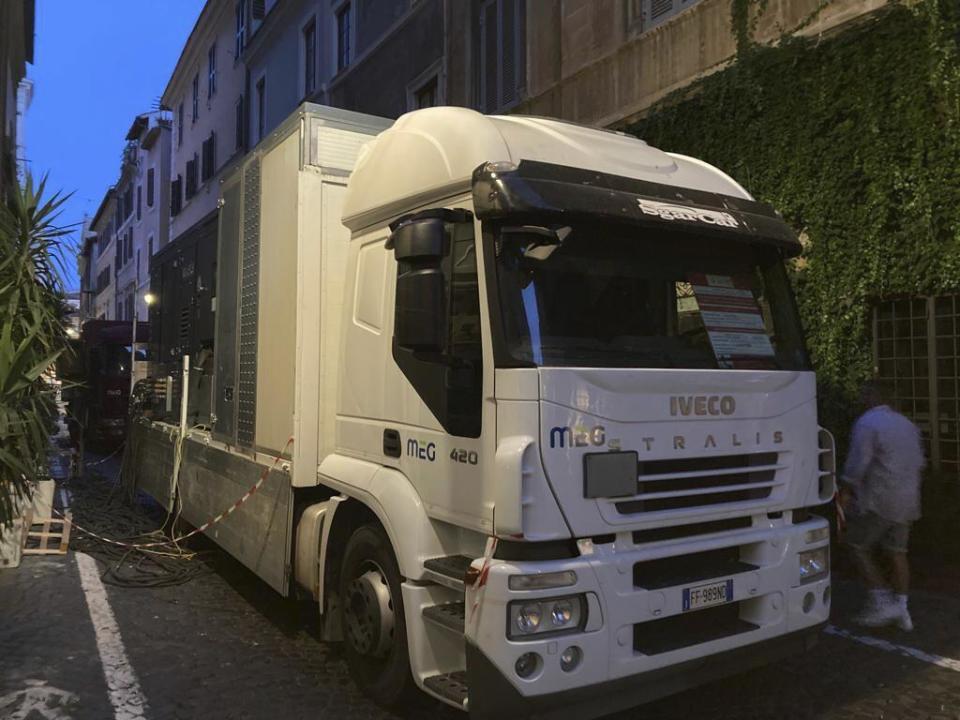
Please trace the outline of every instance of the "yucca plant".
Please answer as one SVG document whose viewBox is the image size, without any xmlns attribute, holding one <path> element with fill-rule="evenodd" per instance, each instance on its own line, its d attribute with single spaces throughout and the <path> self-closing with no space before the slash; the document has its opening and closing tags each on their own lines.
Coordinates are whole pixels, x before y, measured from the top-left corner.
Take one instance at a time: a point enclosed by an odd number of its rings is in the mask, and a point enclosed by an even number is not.
<svg viewBox="0 0 960 720">
<path fill-rule="evenodd" d="M 12 188 L 0 208 L 0 529 L 9 524 L 17 513 L 18 501 L 27 499 L 33 482 L 44 477 L 51 422 L 55 416 L 54 391 L 42 376 L 68 345 L 62 317 L 63 299 L 61 243 L 68 230 L 56 224 L 60 209 L 67 198 L 58 192 L 45 200 L 45 178 L 35 187 L 31 177 L 27 176 L 23 185 Z"/>
</svg>

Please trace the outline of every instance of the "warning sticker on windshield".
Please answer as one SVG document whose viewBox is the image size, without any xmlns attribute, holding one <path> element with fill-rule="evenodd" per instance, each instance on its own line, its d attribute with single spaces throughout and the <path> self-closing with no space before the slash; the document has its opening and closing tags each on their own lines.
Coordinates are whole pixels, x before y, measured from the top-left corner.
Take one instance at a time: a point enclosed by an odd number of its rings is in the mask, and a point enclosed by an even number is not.
<svg viewBox="0 0 960 720">
<path fill-rule="evenodd" d="M 764 358 L 772 358 L 776 354 L 766 332 L 761 309 L 750 287 L 749 279 L 732 276 L 692 273 L 688 278 L 693 290 L 703 323 L 720 367 L 729 368 L 750 368 L 763 367 L 769 364 Z"/>
</svg>

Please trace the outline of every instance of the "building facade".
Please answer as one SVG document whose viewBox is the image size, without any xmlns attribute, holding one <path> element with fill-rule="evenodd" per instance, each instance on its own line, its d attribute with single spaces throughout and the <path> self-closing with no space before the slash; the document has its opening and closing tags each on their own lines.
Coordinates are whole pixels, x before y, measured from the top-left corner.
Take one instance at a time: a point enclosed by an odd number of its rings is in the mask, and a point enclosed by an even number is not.
<svg viewBox="0 0 960 720">
<path fill-rule="evenodd" d="M 22 93 L 29 93 L 32 87 L 21 85 L 26 75 L 26 65 L 33 62 L 35 5 L 34 0 L 6 0 L 0 4 L 0 197 L 4 194 L 5 188 L 16 181 L 20 159 L 17 154 L 19 144 L 17 136 L 19 122 L 18 118 L 19 112 L 28 102 Z"/>
<path fill-rule="evenodd" d="M 168 113 L 163 110 L 137 116 L 128 131 L 119 181 L 116 186 L 116 236 L 114 264 L 116 277 L 115 318 L 123 320 L 132 320 L 135 311 L 139 319 L 146 319 L 148 310 L 144 297 L 149 289 L 150 258 L 167 244 L 170 218 L 169 214 L 171 121 Z"/>
<path fill-rule="evenodd" d="M 735 59 L 740 39 L 732 18 L 734 3 L 729 0 L 539 0 L 529 5 L 525 98 L 515 109 L 519 113 L 557 117 L 580 123 L 608 127 L 621 127 L 639 118 L 664 97 L 724 67 Z M 752 43 L 771 44 L 790 34 L 815 37 L 835 30 L 888 4 L 888 0 L 834 0 L 826 4 L 817 0 L 788 0 L 769 4 L 745 3 L 744 34 L 749 29 Z"/>
<path fill-rule="evenodd" d="M 246 70 L 241 57 L 250 3 L 230 0 L 209 0 L 204 7 L 188 39 L 162 97 L 162 105 L 172 111 L 172 129 L 170 182 L 170 240 L 176 240 L 187 233 L 204 231 L 216 217 L 220 177 L 228 166 L 245 152 L 246 140 L 244 133 Z M 238 11 L 244 18 L 239 28 Z"/>
<path fill-rule="evenodd" d="M 79 317 L 81 324 L 87 320 L 95 318 L 95 295 L 96 271 L 95 265 L 96 257 L 96 235 L 92 230 L 92 220 L 89 216 L 85 216 L 81 227 L 79 247 L 77 257 L 77 272 L 79 280 L 79 290 L 78 301 Z"/>
<path fill-rule="evenodd" d="M 90 283 L 89 294 L 93 301 L 87 306 L 90 313 L 89 319 L 116 320 L 116 295 L 115 268 L 117 213 L 116 189 L 112 187 L 107 191 L 90 223 L 88 270 L 87 275 Z"/>
<path fill-rule="evenodd" d="M 244 59 L 248 72 L 248 139 L 251 147 L 282 122 L 302 102 L 307 101 L 395 119 L 407 111 L 438 105 L 459 105 L 493 113 L 511 111 L 525 98 L 527 5 L 526 0 L 486 0 L 482 2 L 459 2 L 452 0 L 266 0 L 262 17 L 249 17 L 244 26 Z M 241 0 L 236 5 L 241 16 L 248 3 Z"/>
</svg>

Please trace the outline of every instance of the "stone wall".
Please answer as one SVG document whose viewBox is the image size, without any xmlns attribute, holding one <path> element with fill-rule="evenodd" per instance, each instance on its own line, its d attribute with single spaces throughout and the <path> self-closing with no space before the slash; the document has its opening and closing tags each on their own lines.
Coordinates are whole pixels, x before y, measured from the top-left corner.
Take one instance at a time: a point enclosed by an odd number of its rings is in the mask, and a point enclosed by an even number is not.
<svg viewBox="0 0 960 720">
<path fill-rule="evenodd" d="M 732 0 L 702 0 L 664 23 L 646 32 L 629 29 L 624 3 L 617 0 L 540 0 L 528 4 L 528 76 L 527 99 L 514 112 L 559 117 L 576 122 L 619 127 L 637 118 L 666 95 L 728 64 L 737 52 L 737 40 L 731 21 Z M 830 0 L 818 11 L 822 0 L 769 0 L 761 13 L 757 4 L 752 5 L 750 20 L 753 41 L 773 44 L 787 31 L 807 35 L 825 33 L 886 5 L 889 0 Z"/>
</svg>

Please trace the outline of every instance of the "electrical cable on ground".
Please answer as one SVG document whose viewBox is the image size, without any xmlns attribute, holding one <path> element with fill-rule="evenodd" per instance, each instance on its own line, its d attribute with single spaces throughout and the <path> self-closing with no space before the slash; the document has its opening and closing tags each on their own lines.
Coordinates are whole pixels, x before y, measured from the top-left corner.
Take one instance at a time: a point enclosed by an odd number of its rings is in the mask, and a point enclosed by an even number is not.
<svg viewBox="0 0 960 720">
<path fill-rule="evenodd" d="M 230 515 L 256 492 L 293 442 L 292 436 L 271 466 L 265 467 L 256 483 L 239 499 L 218 515 L 199 527 L 178 537 L 167 537 L 157 526 L 159 518 L 150 518 L 142 505 L 137 503 L 133 467 L 138 458 L 136 442 L 126 442 L 122 469 L 112 484 L 98 475 L 89 475 L 79 484 L 70 484 L 72 495 L 73 528 L 81 534 L 74 534 L 71 544 L 73 548 L 99 557 L 108 565 L 101 579 L 108 584 L 127 587 L 159 587 L 182 584 L 207 571 L 207 566 L 193 561 L 200 553 L 182 548 L 179 544 L 198 535 Z M 161 528 L 166 527 L 175 535 L 182 507 L 178 492 L 175 492 L 175 513 L 167 512 L 165 519 L 159 522 Z M 174 452 L 181 455 L 183 438 L 178 438 Z"/>
<path fill-rule="evenodd" d="M 101 577 L 103 582 L 114 586 L 141 588 L 174 586 L 185 583 L 208 571 L 209 567 L 195 559 L 202 553 L 181 548 L 170 548 L 169 540 L 157 526 L 162 517 L 158 511 L 149 514 L 144 505 L 127 503 L 117 492 L 117 485 L 96 474 L 90 473 L 80 481 L 73 481 L 67 484 L 71 497 L 74 533 L 70 543 L 72 549 L 95 556 L 107 566 Z"/>
</svg>

